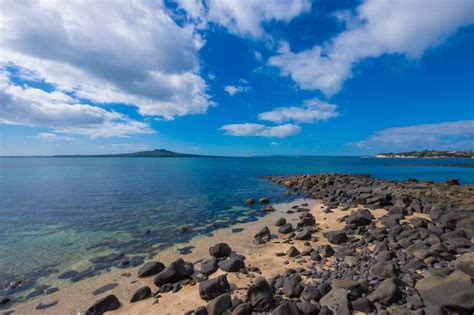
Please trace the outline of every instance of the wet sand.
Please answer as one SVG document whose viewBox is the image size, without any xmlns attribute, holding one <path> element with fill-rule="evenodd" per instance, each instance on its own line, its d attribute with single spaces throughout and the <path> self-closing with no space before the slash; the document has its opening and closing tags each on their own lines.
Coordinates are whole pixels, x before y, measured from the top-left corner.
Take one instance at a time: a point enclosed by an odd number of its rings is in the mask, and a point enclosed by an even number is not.
<svg viewBox="0 0 474 315">
<path fill-rule="evenodd" d="M 308 202 L 311 213 L 315 216 L 319 230 L 315 235 L 320 239 L 310 245 L 326 244 L 327 240 L 323 236 L 323 232 L 342 229 L 345 224 L 342 218 L 356 208 L 343 211 L 338 208 L 327 214 L 322 211 L 327 207 L 317 201 L 300 199 L 293 202 L 275 205 L 275 211 L 255 222 L 246 223 L 215 231 L 213 237 L 203 236 L 196 237 L 188 243 L 176 245 L 161 252 L 154 259 L 162 262 L 166 265 L 179 258 L 195 263 L 203 259 L 209 258 L 209 247 L 220 242 L 227 242 L 234 251 L 245 256 L 247 266 L 258 266 L 264 277 L 269 278 L 282 272 L 287 268 L 302 266 L 294 259 L 287 256 L 277 257 L 274 253 L 281 252 L 286 252 L 290 246 L 294 245 L 301 251 L 305 249 L 304 241 L 292 241 L 284 243 L 285 235 L 278 233 L 274 223 L 277 218 L 284 217 L 290 223 L 295 225 L 298 220 L 299 212 L 291 214 L 285 213 L 293 206 Z M 86 309 L 95 301 L 109 294 L 115 294 L 122 304 L 121 308 L 106 314 L 182 314 L 206 303 L 199 296 L 197 285 L 186 285 L 177 293 L 163 293 L 158 299 L 152 298 L 134 303 L 129 303 L 134 292 L 139 288 L 146 285 L 156 292 L 157 288 L 153 282 L 153 277 L 143 278 L 137 278 L 137 268 L 124 270 L 114 269 L 110 272 L 68 286 L 55 293 L 30 301 L 12 306 L 12 311 L 16 314 L 84 314 Z M 234 295 L 239 296 L 244 295 L 249 285 L 255 276 L 238 273 L 228 273 L 228 281 L 234 289 Z M 260 245 L 254 245 L 252 241 L 255 234 L 260 230 L 266 225 L 276 237 L 266 244 Z M 118 286 L 99 295 L 93 295 L 93 291 L 103 286 L 112 283 Z M 194 245 L 191 253 L 186 255 L 180 255 L 176 249 Z M 55 306 L 42 310 L 35 309 L 39 303 L 47 304 L 58 301 Z M 387 212 L 383 209 L 379 209 L 372 212 L 375 218 L 379 218 Z M 225 272 L 220 270 L 210 276 L 213 278 Z M 231 231 L 236 228 L 244 228 L 238 234 Z M 331 268 L 330 259 L 326 267 Z"/>
</svg>

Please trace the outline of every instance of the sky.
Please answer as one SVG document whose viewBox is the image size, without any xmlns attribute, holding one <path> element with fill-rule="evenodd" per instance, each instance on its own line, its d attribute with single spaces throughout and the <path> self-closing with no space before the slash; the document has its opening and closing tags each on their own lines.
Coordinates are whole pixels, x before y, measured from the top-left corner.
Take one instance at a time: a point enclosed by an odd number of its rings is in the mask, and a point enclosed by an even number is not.
<svg viewBox="0 0 474 315">
<path fill-rule="evenodd" d="M 0 155 L 98 154 L 131 152 L 161 148 L 185 153 L 244 156 L 253 155 L 361 155 L 381 152 L 431 149 L 446 150 L 474 150 L 474 1 L 470 0 L 265 0 L 190 0 L 170 1 L 148 0 L 138 1 L 100 0 L 68 1 L 0 0 Z"/>
</svg>

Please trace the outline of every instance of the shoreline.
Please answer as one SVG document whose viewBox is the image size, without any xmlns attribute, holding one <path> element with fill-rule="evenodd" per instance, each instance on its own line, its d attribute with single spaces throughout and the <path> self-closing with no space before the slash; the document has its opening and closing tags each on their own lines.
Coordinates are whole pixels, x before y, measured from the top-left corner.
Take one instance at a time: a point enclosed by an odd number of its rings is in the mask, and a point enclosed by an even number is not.
<svg viewBox="0 0 474 315">
<path fill-rule="evenodd" d="M 115 288 L 106 291 L 106 294 L 116 294 L 126 300 L 131 298 L 131 294 L 142 285 L 154 286 L 152 278 L 137 278 L 137 272 L 141 266 L 125 269 L 114 268 L 109 271 L 75 283 L 70 283 L 57 292 L 31 300 L 13 304 L 11 308 L 0 309 L 1 312 L 14 311 L 18 314 L 45 313 L 43 314 L 84 314 L 91 301 L 105 295 L 103 294 L 96 296 L 93 292 L 108 284 L 119 284 Z M 222 241 L 234 243 L 234 247 L 239 248 L 235 243 L 241 241 L 246 243 L 251 242 L 253 236 L 263 224 L 273 225 L 272 219 L 284 215 L 286 210 L 297 204 L 306 202 L 315 204 L 315 201 L 298 198 L 293 201 L 273 205 L 276 211 L 270 212 L 254 221 L 236 224 L 226 228 L 221 228 L 213 231 L 213 236 L 197 235 L 187 242 L 174 244 L 144 262 L 158 260 L 166 265 L 181 257 L 186 260 L 198 262 L 207 256 L 208 247 Z M 41 304 L 47 305 L 59 301 L 53 307 L 43 310 L 37 310 L 36 305 Z M 193 247 L 190 254 L 179 254 L 178 248 Z M 81 302 L 70 304 L 69 296 L 75 296 L 75 301 Z M 235 228 L 244 230 L 236 233 L 232 232 Z M 234 242 L 229 242 L 230 237 L 234 238 Z M 242 250 L 250 250 L 245 245 Z M 182 314 L 172 312 L 169 314 Z M 78 299 L 78 291 L 81 297 Z M 66 301 L 66 305 L 60 301 Z"/>
<path fill-rule="evenodd" d="M 409 180 L 401 183 L 374 179 L 364 175 L 319 174 L 287 177 L 265 177 L 293 192 L 303 193 L 307 198 L 275 205 L 275 210 L 255 221 L 217 230 L 213 236 L 197 236 L 189 242 L 166 249 L 153 258 L 168 267 L 179 258 L 192 263 L 195 271 L 191 279 L 158 286 L 153 283 L 153 277 L 137 278 L 137 269 L 116 270 L 85 280 L 47 296 L 12 306 L 16 314 L 83 314 L 96 300 L 113 294 L 120 302 L 120 308 L 110 308 L 112 314 L 201 314 L 205 306 L 210 314 L 218 304 L 231 298 L 237 299 L 233 311 L 245 307 L 259 311 L 291 310 L 305 314 L 333 311 L 337 314 L 350 314 L 356 311 L 392 314 L 428 314 L 435 310 L 456 310 L 461 314 L 474 310 L 474 305 L 462 301 L 474 296 L 472 266 L 474 259 L 473 233 L 474 229 L 474 185 L 461 185 L 453 179 L 444 184 Z M 209 248 L 220 242 L 226 242 L 235 253 L 226 259 L 218 257 L 217 261 L 240 260 L 244 267 L 226 272 L 221 268 L 204 277 L 198 272 L 202 259 L 209 259 Z M 222 275 L 231 285 L 215 298 L 202 300 L 197 287 Z M 252 300 L 252 288 L 262 283 L 261 276 L 269 283 L 272 292 L 267 294 L 270 304 L 263 306 Z M 133 294 L 145 286 L 149 287 L 154 296 L 135 303 L 130 303 Z M 291 234 L 281 233 L 275 223 L 282 220 L 292 225 Z M 303 290 L 322 290 L 327 287 L 318 297 L 306 298 Z M 267 227 L 272 235 L 269 240 L 254 236 L 263 233 L 262 227 Z M 176 248 L 191 246 L 191 254 L 181 255 Z M 447 286 L 454 280 L 458 284 L 446 294 Z M 448 297 L 434 298 L 441 291 Z M 231 232 L 236 228 L 244 228 L 236 234 Z M 40 302 L 44 310 L 35 309 Z M 176 292 L 166 292 L 165 287 Z"/>
</svg>

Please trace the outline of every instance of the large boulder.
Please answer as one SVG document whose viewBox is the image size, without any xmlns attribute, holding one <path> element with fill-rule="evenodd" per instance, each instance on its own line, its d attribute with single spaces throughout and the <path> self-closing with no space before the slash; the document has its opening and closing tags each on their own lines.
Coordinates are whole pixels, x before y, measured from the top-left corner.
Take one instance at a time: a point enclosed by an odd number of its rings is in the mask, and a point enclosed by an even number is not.
<svg viewBox="0 0 474 315">
<path fill-rule="evenodd" d="M 121 306 L 119 301 L 117 297 L 114 295 L 109 295 L 97 301 L 90 307 L 86 310 L 85 315 L 101 315 L 108 311 L 117 310 Z"/>
<path fill-rule="evenodd" d="M 455 260 L 454 265 L 456 269 L 461 271 L 469 275 L 473 278 L 474 278 L 474 252 L 468 252 L 460 256 Z"/>
<path fill-rule="evenodd" d="M 353 224 L 357 226 L 362 226 L 369 225 L 372 221 L 373 217 L 369 210 L 365 209 L 360 209 L 362 210 L 352 211 L 351 215 L 345 221 L 349 224 Z"/>
<path fill-rule="evenodd" d="M 212 257 L 217 258 L 224 258 L 230 256 L 232 251 L 229 245 L 225 243 L 219 243 L 209 248 L 209 252 Z"/>
<path fill-rule="evenodd" d="M 456 270 L 447 277 L 443 278 L 438 276 L 422 278 L 416 283 L 415 287 L 422 298 L 425 305 L 430 306 L 438 306 L 444 309 L 456 310 L 460 312 L 469 312 L 474 310 L 474 287 L 470 275 L 458 270 Z"/>
<path fill-rule="evenodd" d="M 245 263 L 241 257 L 236 255 L 232 255 L 228 259 L 220 261 L 218 264 L 220 268 L 224 271 L 229 272 L 237 272 L 244 268 L 245 268 Z"/>
<path fill-rule="evenodd" d="M 159 273 L 165 269 L 165 265 L 163 263 L 155 261 L 153 261 L 145 264 L 139 269 L 138 273 L 138 277 L 147 277 L 155 275 Z"/>
<path fill-rule="evenodd" d="M 215 278 L 200 282 L 199 285 L 199 293 L 201 298 L 205 300 L 209 300 L 213 299 L 222 294 L 226 293 L 230 290 L 230 286 L 227 280 L 227 275 L 222 275 Z"/>
<path fill-rule="evenodd" d="M 203 274 L 207 276 L 217 271 L 218 267 L 218 264 L 216 259 L 211 258 L 203 261 L 200 264 L 199 271 Z"/>
<path fill-rule="evenodd" d="M 291 276 L 286 278 L 283 283 L 283 292 L 286 296 L 291 298 L 295 297 L 299 297 L 303 289 L 304 288 L 300 285 L 301 280 L 300 276 L 296 275 L 297 276 Z"/>
<path fill-rule="evenodd" d="M 331 244 L 339 245 L 347 241 L 347 234 L 343 231 L 332 231 L 325 233 L 325 235 L 324 235 Z"/>
<path fill-rule="evenodd" d="M 340 315 L 350 315 L 351 313 L 349 307 L 349 301 L 347 296 L 348 292 L 346 289 L 338 288 L 333 288 L 330 292 L 323 296 L 320 301 L 320 305 L 324 307 L 325 306 L 335 314 Z"/>
<path fill-rule="evenodd" d="M 230 294 L 226 293 L 224 293 L 215 298 L 207 304 L 207 311 L 209 315 L 219 315 L 223 314 L 229 309 L 232 307 L 232 302 Z"/>
<path fill-rule="evenodd" d="M 164 270 L 157 274 L 154 280 L 155 285 L 159 287 L 165 284 L 170 283 L 174 283 L 186 279 L 190 278 L 194 273 L 194 269 L 192 263 L 186 262 L 181 258 L 168 265 Z"/>
<path fill-rule="evenodd" d="M 271 307 L 273 303 L 273 289 L 263 277 L 258 277 L 253 285 L 249 286 L 247 293 L 248 299 L 252 306 L 255 311 L 268 311 Z"/>
</svg>

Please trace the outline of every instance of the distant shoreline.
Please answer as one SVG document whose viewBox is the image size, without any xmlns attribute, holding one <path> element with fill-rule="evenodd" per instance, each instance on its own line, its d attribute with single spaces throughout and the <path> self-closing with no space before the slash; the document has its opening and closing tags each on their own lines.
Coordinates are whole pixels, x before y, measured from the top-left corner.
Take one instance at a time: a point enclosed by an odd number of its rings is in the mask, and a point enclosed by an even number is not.
<svg viewBox="0 0 474 315">
<path fill-rule="evenodd" d="M 409 163 L 402 163 L 398 164 L 385 164 L 388 166 L 430 166 L 449 167 L 453 167 L 470 168 L 474 168 L 474 163 L 461 163 L 445 164 L 427 163 L 423 164 Z"/>
</svg>

